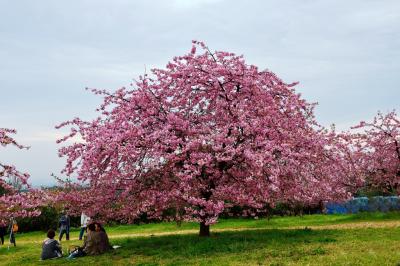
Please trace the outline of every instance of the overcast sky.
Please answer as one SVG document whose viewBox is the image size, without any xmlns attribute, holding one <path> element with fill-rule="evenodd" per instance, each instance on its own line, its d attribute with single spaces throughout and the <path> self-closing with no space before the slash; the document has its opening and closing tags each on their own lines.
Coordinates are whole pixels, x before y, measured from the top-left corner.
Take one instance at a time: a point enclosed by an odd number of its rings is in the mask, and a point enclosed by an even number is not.
<svg viewBox="0 0 400 266">
<path fill-rule="evenodd" d="M 345 129 L 361 120 L 370 120 L 377 111 L 400 110 L 400 0 L 273 0 L 247 1 L 218 0 L 102 1 L 0 0 L 0 126 L 18 129 L 17 139 L 23 144 L 32 146 L 30 150 L 24 151 L 9 148 L 0 150 L 0 161 L 14 164 L 21 170 L 30 172 L 33 185 L 48 185 L 54 183 L 50 173 L 58 174 L 64 163 L 63 159 L 58 159 L 55 141 L 62 133 L 53 128 L 56 124 L 77 116 L 87 119 L 96 117 L 95 109 L 102 99 L 84 90 L 85 86 L 112 90 L 129 84 L 131 80 L 144 72 L 145 68 L 162 67 L 175 55 L 181 55 L 189 51 L 193 39 L 204 41 L 212 50 L 224 50 L 244 55 L 248 63 L 271 70 L 287 82 L 300 81 L 297 89 L 307 101 L 320 103 L 316 109 L 317 120 L 324 125 L 336 124 L 338 129 Z"/>
</svg>

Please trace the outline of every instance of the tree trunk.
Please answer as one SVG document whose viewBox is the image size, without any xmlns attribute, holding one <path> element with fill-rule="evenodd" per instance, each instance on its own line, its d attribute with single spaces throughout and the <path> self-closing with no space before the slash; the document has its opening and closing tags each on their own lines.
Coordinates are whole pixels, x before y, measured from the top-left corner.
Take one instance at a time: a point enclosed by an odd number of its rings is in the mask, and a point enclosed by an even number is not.
<svg viewBox="0 0 400 266">
<path fill-rule="evenodd" d="M 202 222 L 200 224 L 200 229 L 199 236 L 202 237 L 209 237 L 210 235 L 210 226 L 205 224 L 206 223 Z"/>
</svg>

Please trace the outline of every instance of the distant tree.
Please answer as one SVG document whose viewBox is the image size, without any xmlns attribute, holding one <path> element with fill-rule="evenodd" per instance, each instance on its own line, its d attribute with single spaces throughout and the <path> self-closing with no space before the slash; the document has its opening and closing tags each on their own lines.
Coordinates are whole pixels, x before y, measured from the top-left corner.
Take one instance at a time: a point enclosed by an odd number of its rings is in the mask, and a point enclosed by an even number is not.
<svg viewBox="0 0 400 266">
<path fill-rule="evenodd" d="M 15 166 L 0 162 L 0 222 L 5 224 L 11 216 L 17 218 L 40 215 L 40 212 L 36 209 L 40 201 L 40 195 L 32 190 L 31 192 L 27 182 L 29 177 L 29 174 L 18 171 Z M 17 143 L 11 136 L 17 132 L 13 129 L 0 128 L 0 145 L 4 147 L 8 145 L 13 145 L 20 149 L 26 149 L 28 148 Z"/>
<path fill-rule="evenodd" d="M 306 102 L 293 88 L 294 84 L 286 84 L 270 71 L 260 71 L 255 65 L 247 65 L 242 57 L 226 52 L 211 52 L 202 42 L 194 42 L 191 52 L 185 56 L 176 57 L 163 69 L 153 69 L 151 77 L 146 74 L 133 84 L 131 89 L 122 88 L 113 93 L 103 90 L 93 89 L 94 94 L 104 95 L 104 102 L 99 108 L 101 115 L 93 121 L 84 121 L 78 118 L 62 123 L 58 128 L 71 125 L 71 134 L 58 141 L 73 140 L 78 133 L 79 141 L 59 149 L 59 155 L 68 157 L 64 172 L 69 176 L 75 173 L 87 189 L 64 194 L 63 199 L 70 197 L 71 207 L 87 208 L 87 212 L 107 218 L 133 220 L 145 212 L 147 217 L 195 221 L 200 222 L 200 236 L 209 236 L 209 226 L 215 223 L 222 212 L 234 206 L 249 206 L 255 211 L 245 214 L 254 216 L 266 206 L 274 206 L 277 202 L 317 204 L 325 200 L 340 200 L 349 196 L 345 180 L 346 163 L 340 150 L 334 147 L 336 135 L 320 128 L 314 120 L 313 105 Z M 176 210 L 169 217 L 165 217 L 165 210 Z M 200 48 L 202 53 L 195 52 Z"/>
<path fill-rule="evenodd" d="M 362 130 L 364 131 L 353 135 L 353 147 L 356 147 L 356 155 L 358 157 L 360 168 L 362 166 L 364 178 L 369 190 L 376 191 L 380 191 L 385 194 L 400 194 L 400 119 L 394 110 L 386 114 L 378 113 L 371 122 L 361 122 L 352 129 Z"/>
</svg>

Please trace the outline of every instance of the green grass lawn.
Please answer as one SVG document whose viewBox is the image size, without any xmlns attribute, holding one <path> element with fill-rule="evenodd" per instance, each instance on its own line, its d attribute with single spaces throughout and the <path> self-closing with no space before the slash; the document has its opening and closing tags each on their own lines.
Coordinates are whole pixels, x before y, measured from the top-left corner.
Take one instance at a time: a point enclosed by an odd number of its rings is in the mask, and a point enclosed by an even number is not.
<svg viewBox="0 0 400 266">
<path fill-rule="evenodd" d="M 71 261 L 64 258 L 50 261 L 39 261 L 41 249 L 41 242 L 45 237 L 45 232 L 35 232 L 17 235 L 17 248 L 12 247 L 8 250 L 6 245 L 0 247 L 0 265 L 7 265 L 397 265 L 400 261 L 400 213 L 375 214 L 341 215 L 308 215 L 301 217 L 275 217 L 269 220 L 232 219 L 222 220 L 211 228 L 212 234 L 211 238 L 201 238 L 197 236 L 198 225 L 194 223 L 185 223 L 178 227 L 173 223 L 164 223 L 141 225 L 118 226 L 106 228 L 112 244 L 122 246 L 121 248 L 100 256 L 79 258 Z M 62 242 L 64 251 L 71 245 L 77 245 L 82 243 L 77 240 L 78 230 L 73 230 L 71 234 L 71 240 Z"/>
</svg>

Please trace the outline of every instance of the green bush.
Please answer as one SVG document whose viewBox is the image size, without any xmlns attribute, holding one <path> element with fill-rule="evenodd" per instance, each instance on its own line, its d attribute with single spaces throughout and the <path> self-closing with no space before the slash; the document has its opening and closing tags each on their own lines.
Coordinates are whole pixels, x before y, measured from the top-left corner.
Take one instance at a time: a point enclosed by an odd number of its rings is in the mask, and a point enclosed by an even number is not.
<svg viewBox="0 0 400 266">
<path fill-rule="evenodd" d="M 39 231 L 46 231 L 50 229 L 58 229 L 58 222 L 61 215 L 55 208 L 51 207 L 42 207 L 40 216 L 34 217 L 29 217 L 18 220 L 19 230 L 20 232 Z M 70 217 L 71 227 L 80 227 L 80 217 Z"/>
</svg>

